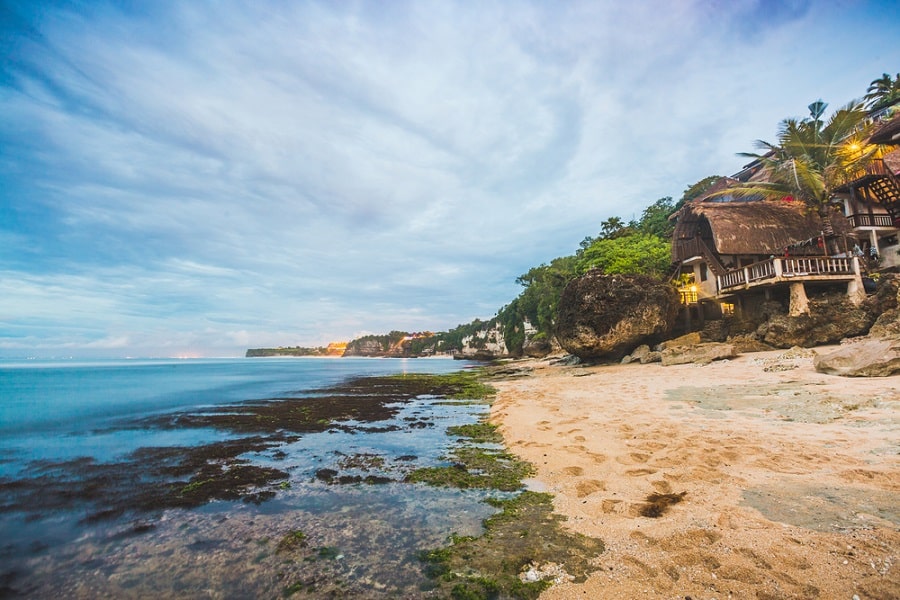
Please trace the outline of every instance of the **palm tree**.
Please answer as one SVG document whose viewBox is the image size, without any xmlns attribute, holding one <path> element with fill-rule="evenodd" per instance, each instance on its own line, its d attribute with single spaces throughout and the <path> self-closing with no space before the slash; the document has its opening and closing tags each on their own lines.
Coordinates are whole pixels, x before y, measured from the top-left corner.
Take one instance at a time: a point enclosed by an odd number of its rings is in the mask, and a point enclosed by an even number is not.
<svg viewBox="0 0 900 600">
<path fill-rule="evenodd" d="M 759 140 L 755 144 L 764 153 L 741 153 L 740 155 L 754 158 L 762 167 L 764 181 L 740 183 L 715 195 L 762 196 L 766 198 L 784 198 L 801 200 L 820 211 L 826 208 L 836 189 L 845 183 L 877 154 L 878 146 L 865 143 L 872 127 L 866 120 L 867 112 L 861 102 L 855 101 L 839 109 L 825 121 L 819 120 L 826 106 L 821 100 L 810 105 L 810 119 L 785 119 L 779 126 L 777 144 Z"/>
<path fill-rule="evenodd" d="M 900 101 L 900 72 L 892 79 L 889 74 L 885 73 L 881 77 L 872 81 L 867 89 L 867 93 L 864 98 L 867 106 L 870 110 L 875 110 L 889 106 Z"/>
</svg>

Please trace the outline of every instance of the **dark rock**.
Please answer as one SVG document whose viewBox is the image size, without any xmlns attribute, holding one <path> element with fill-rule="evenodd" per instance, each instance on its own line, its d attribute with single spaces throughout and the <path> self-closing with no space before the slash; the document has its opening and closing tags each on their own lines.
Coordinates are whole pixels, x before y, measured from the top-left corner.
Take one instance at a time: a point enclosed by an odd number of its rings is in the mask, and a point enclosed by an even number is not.
<svg viewBox="0 0 900 600">
<path fill-rule="evenodd" d="M 639 359 L 641 364 L 645 364 L 657 362 L 661 362 L 662 358 L 662 353 L 658 351 L 652 351 L 647 354 Z"/>
<path fill-rule="evenodd" d="M 543 358 L 549 355 L 552 350 L 552 346 L 549 340 L 542 336 L 541 338 L 533 339 L 526 341 L 522 349 L 523 353 L 527 356 L 533 358 Z"/>
<path fill-rule="evenodd" d="M 647 276 L 627 275 L 606 275 L 598 270 L 593 270 L 569 283 L 563 292 L 560 302 L 556 337 L 566 351 L 583 359 L 620 359 L 641 344 L 651 343 L 664 337 L 670 332 L 677 316 L 679 301 L 677 291 L 670 284 Z"/>
<path fill-rule="evenodd" d="M 880 279 L 876 295 L 866 299 L 873 301 L 873 311 L 880 313 L 869 332 L 870 337 L 900 337 L 900 276 L 893 274 Z"/>
<path fill-rule="evenodd" d="M 900 338 L 889 338 L 877 339 L 870 338 L 844 345 L 832 352 L 816 356 L 814 360 L 814 366 L 817 371 L 828 374 L 856 377 L 879 377 L 900 374 Z"/>
<path fill-rule="evenodd" d="M 866 305 L 854 306 L 845 294 L 836 293 L 809 300 L 809 314 L 792 317 L 785 314 L 774 314 L 757 329 L 757 337 L 767 344 L 777 348 L 789 348 L 794 346 L 809 347 L 838 343 L 842 339 L 866 334 L 874 322 L 876 317 Z"/>
<path fill-rule="evenodd" d="M 691 346 L 699 344 L 703 341 L 699 332 L 692 332 L 672 339 L 664 341 L 657 346 L 658 352 L 670 347 Z"/>
<path fill-rule="evenodd" d="M 668 347 L 661 352 L 661 361 L 663 366 L 668 366 L 682 364 L 708 364 L 716 360 L 730 359 L 736 356 L 735 348 L 732 344 L 728 344 L 712 342 L 698 344 L 690 346 L 682 346 Z"/>
<path fill-rule="evenodd" d="M 758 340 L 751 335 L 739 335 L 737 336 L 729 337 L 726 341 L 734 346 L 736 352 L 740 354 L 744 353 L 759 352 L 774 350 L 773 346 L 769 345 Z"/>
</svg>

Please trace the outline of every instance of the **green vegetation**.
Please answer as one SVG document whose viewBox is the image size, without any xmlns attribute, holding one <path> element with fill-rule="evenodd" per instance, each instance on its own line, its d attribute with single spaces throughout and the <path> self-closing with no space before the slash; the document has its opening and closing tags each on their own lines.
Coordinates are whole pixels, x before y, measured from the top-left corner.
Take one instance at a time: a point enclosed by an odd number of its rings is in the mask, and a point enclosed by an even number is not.
<svg viewBox="0 0 900 600">
<path fill-rule="evenodd" d="M 299 356 L 301 357 L 316 356 L 328 356 L 328 349 L 325 347 L 310 348 L 297 346 L 295 347 L 262 348 L 248 349 L 245 355 L 247 358 L 253 357 Z"/>
<path fill-rule="evenodd" d="M 896 74 L 893 79 L 888 73 L 884 73 L 881 77 L 872 81 L 868 88 L 867 93 L 864 97 L 867 107 L 871 110 L 877 110 L 891 106 L 900 102 L 900 73 Z"/>
<path fill-rule="evenodd" d="M 442 466 L 416 469 L 407 476 L 406 481 L 414 483 L 424 483 L 435 486 L 445 486 L 463 489 L 493 489 L 503 491 L 519 491 L 522 487 L 522 479 L 533 474 L 533 466 L 523 461 L 499 447 L 484 447 L 485 444 L 502 444 L 502 437 L 495 425 L 484 422 L 475 424 L 457 426 L 448 428 L 447 435 L 461 438 L 444 458 L 449 464 Z"/>
<path fill-rule="evenodd" d="M 496 319 L 500 323 L 508 349 L 512 353 L 520 353 L 525 340 L 525 321 L 529 322 L 537 331 L 537 335 L 552 337 L 558 315 L 558 306 L 563 290 L 571 280 L 595 267 L 611 274 L 640 274 L 663 278 L 671 268 L 670 239 L 674 226 L 668 218 L 686 202 L 706 190 L 718 177 L 710 176 L 689 187 L 677 203 L 670 197 L 660 198 L 644 210 L 640 219 L 626 224 L 620 217 L 611 217 L 601 223 L 600 233 L 595 237 L 586 237 L 574 255 L 556 258 L 549 263 L 534 267 L 518 278 L 517 282 L 525 288 L 518 297 L 499 311 Z"/>
<path fill-rule="evenodd" d="M 447 429 L 447 435 L 467 438 L 473 443 L 479 444 L 492 443 L 502 443 L 503 439 L 496 426 L 489 423 L 482 422 L 474 424 L 453 426 Z"/>
<path fill-rule="evenodd" d="M 523 478 L 533 474 L 533 468 L 530 464 L 519 460 L 513 455 L 502 450 L 471 447 L 457 447 L 445 458 L 452 463 L 445 466 L 416 469 L 407 476 L 406 481 L 414 483 L 424 483 L 435 486 L 444 486 L 465 489 L 493 489 L 503 491 L 516 491 L 521 489 Z"/>
<path fill-rule="evenodd" d="M 429 393 L 443 396 L 452 399 L 473 401 L 478 400 L 486 400 L 494 395 L 495 389 L 482 381 L 482 372 L 478 370 L 469 370 L 437 375 L 433 374 L 400 374 L 388 377 L 389 380 L 398 380 L 415 389 L 431 390 Z"/>
<path fill-rule="evenodd" d="M 481 537 L 452 536 L 449 546 L 423 553 L 420 558 L 426 563 L 426 571 L 436 587 L 452 598 L 489 599 L 503 597 L 522 599 L 533 599 L 550 586 L 556 576 L 570 577 L 576 581 L 584 581 L 589 573 L 595 570 L 593 560 L 605 550 L 602 541 L 567 531 L 562 524 L 566 518 L 553 513 L 552 495 L 525 491 L 512 498 L 489 501 L 501 511 L 483 521 L 485 532 Z M 534 581 L 523 581 L 520 575 L 529 570 L 535 574 Z"/>
<path fill-rule="evenodd" d="M 757 160 L 767 174 L 768 182 L 748 182 L 722 192 L 748 196 L 759 195 L 769 198 L 798 199 L 819 210 L 825 210 L 836 189 L 878 155 L 879 147 L 866 143 L 873 126 L 868 120 L 868 113 L 862 102 L 855 101 L 840 108 L 825 120 L 821 119 L 827 104 L 819 100 L 809 105 L 810 116 L 802 120 L 791 118 L 781 121 L 776 144 L 757 139 L 756 145 L 763 153 L 740 153 Z"/>
<path fill-rule="evenodd" d="M 298 549 L 307 547 L 307 537 L 305 533 L 299 530 L 292 530 L 285 535 L 279 542 L 276 547 L 276 553 L 291 552 Z"/>
<path fill-rule="evenodd" d="M 670 242 L 652 234 L 636 233 L 620 237 L 597 240 L 585 249 L 578 259 L 576 265 L 576 272 L 580 275 L 594 268 L 602 269 L 606 274 L 642 274 L 663 278 L 671 266 Z"/>
<path fill-rule="evenodd" d="M 601 541 L 568 531 L 562 525 L 565 518 L 553 513 L 552 495 L 522 491 L 513 496 L 501 499 L 490 498 L 486 501 L 500 511 L 483 521 L 485 533 L 479 537 L 451 535 L 448 546 L 422 553 L 421 558 L 426 565 L 426 573 L 443 596 L 458 599 L 487 599 L 500 598 L 535 599 L 557 576 L 570 577 L 582 582 L 593 569 L 592 560 L 605 550 Z M 447 466 L 416 470 L 408 477 L 409 481 L 458 487 L 517 491 L 522 489 L 523 478 L 533 473 L 533 466 L 499 448 L 483 446 L 502 442 L 502 437 L 494 424 L 481 422 L 447 428 L 447 435 L 462 438 L 451 450 L 446 459 L 453 462 Z M 535 576 L 526 581 L 519 576 L 531 568 Z"/>
</svg>

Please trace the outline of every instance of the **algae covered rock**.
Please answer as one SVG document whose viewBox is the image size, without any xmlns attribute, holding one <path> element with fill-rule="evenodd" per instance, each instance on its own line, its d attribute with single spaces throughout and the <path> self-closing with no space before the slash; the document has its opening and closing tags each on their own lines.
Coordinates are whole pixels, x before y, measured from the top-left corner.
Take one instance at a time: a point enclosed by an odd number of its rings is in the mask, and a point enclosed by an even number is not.
<svg viewBox="0 0 900 600">
<path fill-rule="evenodd" d="M 567 284 L 560 300 L 556 338 L 566 351 L 583 359 L 620 359 L 641 344 L 653 343 L 665 337 L 671 330 L 677 316 L 679 301 L 677 291 L 670 284 L 647 276 L 635 275 L 607 275 L 599 270 L 593 270 Z"/>
</svg>

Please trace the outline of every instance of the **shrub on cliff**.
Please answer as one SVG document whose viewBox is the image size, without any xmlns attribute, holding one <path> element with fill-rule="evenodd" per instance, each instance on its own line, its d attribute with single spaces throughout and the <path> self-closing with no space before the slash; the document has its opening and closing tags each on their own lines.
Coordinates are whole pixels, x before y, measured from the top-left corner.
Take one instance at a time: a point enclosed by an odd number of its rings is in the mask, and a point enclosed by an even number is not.
<svg viewBox="0 0 900 600">
<path fill-rule="evenodd" d="M 576 264 L 577 274 L 583 274 L 594 268 L 599 268 L 607 274 L 624 274 L 645 275 L 663 277 L 671 265 L 671 252 L 669 242 L 653 234 L 635 233 L 619 237 L 596 240 L 587 247 L 580 256 Z"/>
</svg>

